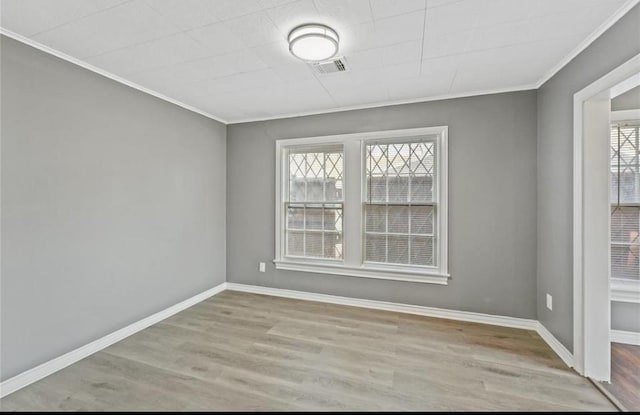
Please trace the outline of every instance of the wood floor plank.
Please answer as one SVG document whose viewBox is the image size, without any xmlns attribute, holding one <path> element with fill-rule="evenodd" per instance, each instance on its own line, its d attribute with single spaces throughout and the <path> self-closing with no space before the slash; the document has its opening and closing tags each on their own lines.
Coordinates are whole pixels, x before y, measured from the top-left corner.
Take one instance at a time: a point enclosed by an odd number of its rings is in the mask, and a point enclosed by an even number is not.
<svg viewBox="0 0 640 415">
<path fill-rule="evenodd" d="M 617 343 L 611 343 L 611 383 L 601 383 L 602 386 L 607 389 L 626 410 L 633 412 L 640 412 L 640 346 Z"/>
<path fill-rule="evenodd" d="M 152 411 L 383 411 L 471 410 L 558 411 L 613 410 L 611 404 L 585 379 L 568 369 L 536 333 L 530 331 L 316 302 L 229 291 L 225 291 L 0 400 L 0 409 L 7 411 L 51 411 L 74 410 L 82 411 L 129 410 Z"/>
<path fill-rule="evenodd" d="M 216 383 L 241 390 L 250 389 L 256 394 L 288 403 L 297 406 L 300 410 L 313 411 L 342 411 L 350 409 L 348 404 L 333 396 L 329 396 L 318 391 L 312 390 L 285 382 L 281 382 L 255 373 L 249 376 L 244 371 L 227 368 L 217 380 Z M 263 408 L 264 411 L 269 408 Z"/>
</svg>

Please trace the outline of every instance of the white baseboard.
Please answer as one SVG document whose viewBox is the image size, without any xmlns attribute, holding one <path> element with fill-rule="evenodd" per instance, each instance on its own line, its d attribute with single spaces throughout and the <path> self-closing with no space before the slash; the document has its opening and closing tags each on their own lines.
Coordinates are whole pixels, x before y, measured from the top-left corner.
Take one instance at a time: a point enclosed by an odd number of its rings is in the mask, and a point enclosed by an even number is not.
<svg viewBox="0 0 640 415">
<path fill-rule="evenodd" d="M 355 298 L 275 288 L 233 283 L 227 282 L 227 290 L 239 291 L 260 294 L 328 303 L 352 306 L 433 317 L 486 324 L 532 330 L 536 330 L 538 321 L 534 320 L 454 310 L 381 301 Z"/>
<path fill-rule="evenodd" d="M 610 330 L 610 336 L 611 342 L 627 344 L 640 346 L 640 332 L 625 331 L 619 330 Z"/>
<path fill-rule="evenodd" d="M 558 356 L 563 360 L 566 365 L 570 367 L 574 367 L 574 363 L 573 354 L 559 341 L 553 335 L 544 325 L 543 325 L 538 320 L 536 330 L 538 333 Z"/>
<path fill-rule="evenodd" d="M 536 331 L 551 348 L 569 367 L 573 367 L 573 355 L 537 320 L 510 317 L 430 307 L 380 301 L 337 296 L 259 286 L 231 283 L 227 282 L 227 289 L 230 290 L 246 292 L 313 301 L 390 311 L 421 315 L 425 316 L 486 324 Z"/>
<path fill-rule="evenodd" d="M 0 383 L 0 398 L 8 395 L 62 369 L 111 345 L 225 290 L 230 290 L 320 302 L 396 312 L 507 327 L 536 331 L 569 367 L 573 367 L 573 356 L 538 320 L 526 319 L 447 309 L 389 302 L 354 298 L 283 289 L 225 282 L 206 291 L 85 345 L 81 347 L 24 372 Z M 612 331 L 612 340 L 614 335 Z"/>
<path fill-rule="evenodd" d="M 16 391 L 58 371 L 113 344 L 196 304 L 226 289 L 226 283 L 222 283 L 215 287 L 196 295 L 170 307 L 136 322 L 76 349 L 17 375 L 0 383 L 0 398 L 4 397 Z"/>
</svg>

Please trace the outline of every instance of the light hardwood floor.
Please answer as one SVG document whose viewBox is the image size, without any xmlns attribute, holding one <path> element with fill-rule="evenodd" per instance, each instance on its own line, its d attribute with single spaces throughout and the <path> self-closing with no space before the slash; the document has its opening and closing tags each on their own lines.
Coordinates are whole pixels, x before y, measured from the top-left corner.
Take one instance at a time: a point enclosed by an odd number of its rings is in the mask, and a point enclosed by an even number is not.
<svg viewBox="0 0 640 415">
<path fill-rule="evenodd" d="M 211 411 L 234 410 L 493 410 L 614 411 L 614 407 L 590 382 L 568 369 L 535 332 L 366 309 L 228 291 L 201 303 L 15 393 L 0 401 L 2 410 L 196 410 Z"/>
</svg>

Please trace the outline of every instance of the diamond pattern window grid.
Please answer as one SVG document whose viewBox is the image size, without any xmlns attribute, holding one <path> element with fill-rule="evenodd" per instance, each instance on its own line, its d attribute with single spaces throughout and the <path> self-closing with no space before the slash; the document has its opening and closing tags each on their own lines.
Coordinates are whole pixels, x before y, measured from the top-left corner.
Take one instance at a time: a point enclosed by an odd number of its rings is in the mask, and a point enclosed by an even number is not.
<svg viewBox="0 0 640 415">
<path fill-rule="evenodd" d="M 366 145 L 366 173 L 367 195 L 365 206 L 365 231 L 364 258 L 366 262 L 426 266 L 435 266 L 434 244 L 436 236 L 434 230 L 435 202 L 434 198 L 435 164 L 435 143 L 428 141 L 382 144 Z"/>
<path fill-rule="evenodd" d="M 640 203 L 640 162 L 639 151 L 640 145 L 639 141 L 638 126 L 619 127 L 614 125 L 611 131 L 611 202 L 617 204 Z"/>
<path fill-rule="evenodd" d="M 343 207 L 342 203 L 343 193 L 343 151 L 335 151 L 335 145 L 325 151 L 318 149 L 306 152 L 292 151 L 289 155 L 289 193 L 285 202 L 287 215 L 286 222 L 286 255 L 294 257 L 319 258 L 338 260 L 343 259 L 342 233 Z"/>
</svg>

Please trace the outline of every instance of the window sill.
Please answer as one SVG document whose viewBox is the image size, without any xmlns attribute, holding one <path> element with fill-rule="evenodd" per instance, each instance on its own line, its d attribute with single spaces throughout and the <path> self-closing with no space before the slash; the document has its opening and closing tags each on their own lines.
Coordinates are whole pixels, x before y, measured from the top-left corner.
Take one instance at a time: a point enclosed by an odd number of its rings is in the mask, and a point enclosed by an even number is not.
<svg viewBox="0 0 640 415">
<path fill-rule="evenodd" d="M 365 278 L 391 280 L 444 285 L 448 285 L 449 275 L 430 271 L 420 272 L 411 270 L 374 268 L 369 266 L 355 267 L 351 267 L 340 264 L 316 263 L 299 262 L 288 260 L 274 260 L 276 269 L 283 270 L 349 276 Z"/>
<path fill-rule="evenodd" d="M 611 297 L 611 301 L 621 302 L 640 303 L 640 282 L 636 281 L 620 279 L 612 279 L 610 285 Z"/>
</svg>

